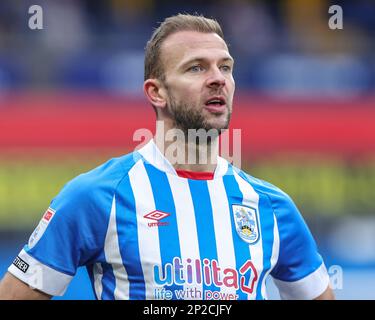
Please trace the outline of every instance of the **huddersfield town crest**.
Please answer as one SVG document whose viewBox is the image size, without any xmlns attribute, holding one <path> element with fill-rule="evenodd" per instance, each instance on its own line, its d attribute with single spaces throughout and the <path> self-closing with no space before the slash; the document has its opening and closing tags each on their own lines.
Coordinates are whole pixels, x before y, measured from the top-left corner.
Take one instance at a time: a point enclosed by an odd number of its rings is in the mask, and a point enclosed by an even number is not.
<svg viewBox="0 0 375 320">
<path fill-rule="evenodd" d="M 249 207 L 241 205 L 232 205 L 232 209 L 237 232 L 240 237 L 246 242 L 250 244 L 254 244 L 259 238 L 259 234 L 258 217 L 256 209 Z"/>
</svg>

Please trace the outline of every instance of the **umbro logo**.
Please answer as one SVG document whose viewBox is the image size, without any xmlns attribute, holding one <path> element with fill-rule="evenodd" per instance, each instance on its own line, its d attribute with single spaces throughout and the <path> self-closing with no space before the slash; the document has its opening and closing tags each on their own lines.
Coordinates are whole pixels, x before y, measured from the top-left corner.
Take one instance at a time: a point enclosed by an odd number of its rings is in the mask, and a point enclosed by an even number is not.
<svg viewBox="0 0 375 320">
<path fill-rule="evenodd" d="M 144 218 L 155 221 L 153 222 L 148 222 L 148 226 L 151 227 L 161 226 L 165 226 L 169 225 L 169 222 L 163 222 L 159 221 L 169 216 L 170 214 L 157 210 L 155 210 L 151 212 L 145 215 L 144 214 Z"/>
</svg>

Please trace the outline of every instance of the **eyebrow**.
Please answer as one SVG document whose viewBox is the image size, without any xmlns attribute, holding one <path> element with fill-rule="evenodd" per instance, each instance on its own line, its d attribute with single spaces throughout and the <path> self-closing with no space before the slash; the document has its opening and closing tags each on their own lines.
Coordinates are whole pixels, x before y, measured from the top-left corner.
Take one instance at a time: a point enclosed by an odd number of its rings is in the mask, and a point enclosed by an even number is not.
<svg viewBox="0 0 375 320">
<path fill-rule="evenodd" d="M 206 58 L 196 57 L 195 58 L 191 58 L 191 59 L 183 63 L 179 68 L 179 69 L 183 69 L 189 65 L 195 62 L 203 62 L 207 60 Z M 231 57 L 225 57 L 219 60 L 222 62 L 225 62 L 230 61 L 228 62 L 234 63 L 234 59 Z"/>
</svg>

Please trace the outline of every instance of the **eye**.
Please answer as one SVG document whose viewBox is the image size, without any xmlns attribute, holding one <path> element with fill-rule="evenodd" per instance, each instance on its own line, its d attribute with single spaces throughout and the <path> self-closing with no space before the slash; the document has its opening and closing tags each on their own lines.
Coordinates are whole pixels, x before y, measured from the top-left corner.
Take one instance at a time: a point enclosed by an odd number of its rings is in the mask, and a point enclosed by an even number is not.
<svg viewBox="0 0 375 320">
<path fill-rule="evenodd" d="M 193 65 L 195 66 L 192 66 L 187 70 L 193 72 L 198 72 L 203 71 L 203 67 L 200 65 Z"/>
<path fill-rule="evenodd" d="M 231 72 L 232 68 L 232 67 L 228 65 L 224 65 L 220 67 L 221 70 L 225 72 Z"/>
</svg>

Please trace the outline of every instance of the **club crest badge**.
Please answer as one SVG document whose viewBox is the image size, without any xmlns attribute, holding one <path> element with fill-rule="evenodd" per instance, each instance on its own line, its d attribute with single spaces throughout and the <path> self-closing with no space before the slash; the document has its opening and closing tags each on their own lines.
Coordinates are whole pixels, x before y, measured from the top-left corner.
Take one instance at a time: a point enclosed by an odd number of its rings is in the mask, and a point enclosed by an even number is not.
<svg viewBox="0 0 375 320">
<path fill-rule="evenodd" d="M 232 205 L 232 209 L 236 228 L 236 230 L 241 239 L 250 244 L 254 244 L 259 238 L 259 230 L 258 215 L 256 209 L 247 206 L 239 205 Z"/>
</svg>

